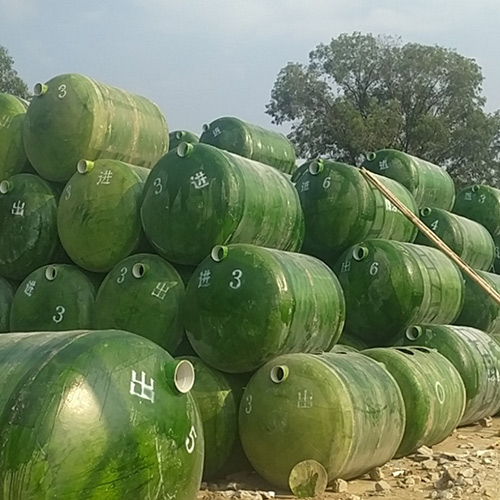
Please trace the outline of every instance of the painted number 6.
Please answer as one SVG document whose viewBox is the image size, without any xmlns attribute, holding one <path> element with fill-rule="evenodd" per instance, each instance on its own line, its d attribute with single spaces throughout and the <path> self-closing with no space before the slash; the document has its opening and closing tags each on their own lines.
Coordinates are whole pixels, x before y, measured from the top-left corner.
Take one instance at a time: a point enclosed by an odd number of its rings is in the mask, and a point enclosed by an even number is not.
<svg viewBox="0 0 500 500">
<path fill-rule="evenodd" d="M 369 273 L 371 276 L 375 276 L 378 273 L 379 269 L 379 262 L 376 261 L 372 263 L 369 269 Z"/>
</svg>

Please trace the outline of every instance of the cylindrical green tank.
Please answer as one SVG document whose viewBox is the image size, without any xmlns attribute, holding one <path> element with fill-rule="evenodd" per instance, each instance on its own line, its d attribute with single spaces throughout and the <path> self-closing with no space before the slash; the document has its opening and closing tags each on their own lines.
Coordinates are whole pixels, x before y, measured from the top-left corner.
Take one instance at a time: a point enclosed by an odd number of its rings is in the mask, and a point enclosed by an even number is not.
<svg viewBox="0 0 500 500">
<path fill-rule="evenodd" d="M 460 375 L 452 363 L 437 351 L 424 347 L 396 347 L 392 348 L 376 348 L 363 351 L 362 353 L 382 363 L 395 379 L 402 393 L 407 417 L 403 439 L 395 456 L 402 457 L 414 452 L 423 445 L 432 446 L 446 439 L 457 426 L 461 420 L 464 413 L 466 396 L 464 384 Z"/>
<path fill-rule="evenodd" d="M 22 99 L 5 93 L 0 93 L 0 181 L 4 180 L 29 168 L 29 165 L 24 148 L 23 141 L 23 125 L 27 109 L 28 103 Z"/>
<path fill-rule="evenodd" d="M 253 371 L 276 355 L 292 352 L 329 351 L 337 341 L 344 325 L 345 305 L 342 290 L 335 274 L 322 262 L 310 256 L 243 244 L 216 246 L 209 257 L 202 262 L 187 286 L 184 313 L 184 323 L 190 343 L 201 358 L 210 365 L 225 372 L 241 373 Z"/>
<path fill-rule="evenodd" d="M 68 254 L 75 263 L 84 269 L 95 272 L 106 272 L 137 249 L 143 235 L 140 214 L 144 185 L 150 171 L 148 169 L 127 164 L 117 160 L 105 160 L 93 162 L 83 160 L 78 163 L 77 171 L 66 184 L 59 203 L 57 218 L 57 225 L 62 244 Z"/>
<path fill-rule="evenodd" d="M 298 195 L 292 183 L 273 168 L 221 150 L 209 145 L 181 143 L 177 150 L 169 152 L 155 166 L 146 183 L 141 214 L 144 230 L 155 250 L 169 261 L 179 264 L 198 265 L 209 253 L 215 244 L 247 243 L 297 252 L 302 245 L 304 230 L 303 215 Z"/>
<path fill-rule="evenodd" d="M 186 359 L 194 366 L 195 376 L 195 382 L 191 392 L 199 407 L 203 428 L 205 450 L 203 478 L 207 479 L 219 477 L 222 471 L 235 462 L 241 461 L 242 457 L 237 456 L 242 453 L 238 432 L 238 410 L 246 380 L 234 375 L 226 374 L 212 368 L 199 358 L 194 356 L 185 356 L 179 359 Z"/>
<path fill-rule="evenodd" d="M 199 412 L 192 396 L 188 392 L 193 383 L 193 366 L 186 361 L 178 362 L 154 343 L 130 333 L 121 331 L 74 331 L 57 333 L 43 332 L 0 335 L 0 381 L 2 388 L 0 395 L 0 433 L 2 445 L 0 449 L 0 497 L 5 500 L 63 499 L 68 500 L 131 500 L 151 498 L 170 498 L 178 500 L 195 500 L 199 488 L 203 462 L 203 433 Z"/>
<path fill-rule="evenodd" d="M 199 143 L 199 138 L 196 134 L 189 131 L 183 130 L 178 130 L 170 132 L 169 137 L 169 150 L 176 149 L 179 145 L 182 142 L 195 143 Z"/>
<path fill-rule="evenodd" d="M 245 388 L 239 412 L 240 435 L 247 458 L 258 473 L 269 482 L 279 487 L 287 488 L 290 471 L 299 462 L 306 460 L 315 460 L 325 467 L 330 482 L 338 478 L 349 479 L 360 476 L 375 467 L 383 465 L 394 456 L 402 440 L 405 424 L 405 412 L 404 403 L 399 387 L 390 373 L 379 363 L 366 356 L 356 353 L 315 355 L 296 353 L 277 357 L 256 372 Z"/>
<path fill-rule="evenodd" d="M 14 291 L 10 283 L 4 278 L 0 277 L 0 333 L 4 333 L 9 331 L 9 320 L 11 304 L 14 296 Z"/>
<path fill-rule="evenodd" d="M 375 152 L 368 153 L 362 166 L 375 173 L 394 179 L 407 188 L 414 197 L 419 208 L 427 207 L 440 208 L 451 211 L 455 198 L 455 188 L 453 180 L 447 172 L 439 166 L 397 150 L 389 149 L 383 149 Z"/>
<path fill-rule="evenodd" d="M 29 274 L 40 267 L 52 262 L 60 249 L 57 230 L 57 211 L 58 195 L 54 188 L 38 176 L 30 174 L 18 174 L 0 182 L 0 275 L 16 280 L 22 280 Z"/>
<path fill-rule="evenodd" d="M 500 190 L 487 185 L 472 185 L 461 190 L 457 195 L 455 203 L 453 208 L 453 212 L 475 221 L 484 226 L 490 233 L 493 237 L 500 234 Z"/>
<path fill-rule="evenodd" d="M 430 229 L 447 245 L 468 264 L 475 269 L 489 271 L 494 261 L 495 253 L 495 245 L 492 237 L 487 229 L 477 222 L 441 209 L 426 207 L 420 210 L 420 220 Z M 415 243 L 420 245 L 435 246 L 430 240 L 419 231 Z"/>
<path fill-rule="evenodd" d="M 463 273 L 465 285 L 464 290 L 464 301 L 462 311 L 454 323 L 458 325 L 474 327 L 487 333 L 493 333 L 500 334 L 500 305 L 494 300 L 467 275 Z M 481 277 L 500 294 L 500 276 L 496 274 L 483 271 L 476 271 Z"/>
<path fill-rule="evenodd" d="M 296 183 L 305 217 L 305 235 L 303 251 L 312 254 L 333 265 L 343 251 L 349 247 L 366 239 L 380 238 L 411 242 L 416 238 L 417 228 L 398 209 L 367 181 L 357 168 L 341 163 L 325 160 L 310 161 L 309 168 L 302 173 Z M 378 176 L 380 181 L 407 207 L 416 215 L 418 210 L 413 198 L 406 188 L 393 180 Z"/>
<path fill-rule="evenodd" d="M 13 298 L 10 315 L 10 331 L 60 331 L 90 328 L 94 312 L 95 292 L 95 287 L 92 281 L 75 266 L 62 264 L 44 266 L 31 273 L 19 286 Z"/>
<path fill-rule="evenodd" d="M 493 237 L 493 238 L 495 245 L 495 258 L 493 266 L 491 270 L 491 272 L 495 272 L 496 274 L 500 274 L 500 234 Z"/>
<path fill-rule="evenodd" d="M 266 129 L 234 117 L 221 117 L 203 126 L 203 131 L 199 142 L 211 145 L 249 159 L 269 165 L 285 173 L 291 174 L 295 167 L 296 156 L 293 144 L 282 134 L 276 131 Z"/>
<path fill-rule="evenodd" d="M 153 341 L 165 348 L 168 352 L 173 353 L 183 337 L 183 330 L 180 313 L 181 302 L 184 300 L 185 288 L 181 278 L 173 266 L 159 256 L 150 254 L 137 254 L 128 257 L 116 265 L 108 274 L 99 288 L 96 300 L 93 327 L 100 329 L 120 329 L 136 333 Z"/>
<path fill-rule="evenodd" d="M 61 182 L 69 180 L 73 173 L 79 160 L 115 159 L 150 169 L 161 156 L 168 152 L 168 128 L 165 118 L 157 105 L 145 98 L 101 83 L 80 74 L 64 74 L 55 77 L 44 84 L 38 83 L 34 89 L 34 96 L 26 114 L 23 136 L 27 156 L 33 166 L 41 176 L 49 180 Z"/>
<path fill-rule="evenodd" d="M 436 350 L 451 361 L 463 379 L 466 391 L 466 407 L 460 425 L 465 425 L 473 423 L 484 417 L 495 415 L 500 409 L 500 347 L 494 339 L 484 332 L 470 327 L 422 324 L 424 325 L 413 325 L 407 329 L 406 334 L 402 336 L 404 344 L 425 346 Z"/>
<path fill-rule="evenodd" d="M 444 254 L 439 250 L 425 246 L 378 239 L 366 241 L 350 248 L 341 257 L 334 268 L 344 291 L 346 303 L 346 332 L 358 337 L 370 347 L 391 345 L 394 339 L 412 324 L 422 322 L 440 324 L 452 323 L 458 316 L 461 310 L 463 301 L 463 281 L 459 268 Z"/>
</svg>

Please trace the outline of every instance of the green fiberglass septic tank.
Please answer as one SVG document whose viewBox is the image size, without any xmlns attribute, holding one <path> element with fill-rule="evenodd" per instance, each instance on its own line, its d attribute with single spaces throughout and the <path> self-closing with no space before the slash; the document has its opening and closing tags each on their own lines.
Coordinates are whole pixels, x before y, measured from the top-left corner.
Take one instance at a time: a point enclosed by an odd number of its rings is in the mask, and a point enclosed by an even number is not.
<svg viewBox="0 0 500 500">
<path fill-rule="evenodd" d="M 446 210 L 451 210 L 455 199 L 455 187 L 452 179 L 448 173 L 441 167 L 403 152 L 391 149 L 384 149 L 374 152 L 368 153 L 362 166 L 373 172 L 393 179 L 399 182 L 411 192 L 419 208 L 428 207 L 442 208 Z"/>
<path fill-rule="evenodd" d="M 363 242 L 348 249 L 339 259 L 335 267 L 335 271 L 343 288 L 346 302 L 346 331 L 352 335 L 358 337 L 370 347 L 388 345 L 411 324 L 418 322 L 445 324 L 453 322 L 458 316 L 462 308 L 464 284 L 459 268 L 441 251 L 430 247 L 379 239 L 374 239 Z"/>
<path fill-rule="evenodd" d="M 93 162 L 83 160 L 77 163 L 77 170 L 65 186 L 59 203 L 57 219 L 58 230 L 63 247 L 74 262 L 84 269 L 95 272 L 106 272 L 131 253 L 138 247 L 143 236 L 140 218 L 140 210 L 144 184 L 150 171 L 148 169 L 131 165 L 115 160 L 100 160 Z"/>
<path fill-rule="evenodd" d="M 200 357 L 210 365 L 223 371 L 238 373 L 251 372 L 276 355 L 292 352 L 328 351 L 337 341 L 344 325 L 345 309 L 343 293 L 336 276 L 322 261 L 310 256 L 243 244 L 216 246 L 210 255 L 199 266 L 188 284 L 183 317 L 187 334 L 191 344 Z"/>
<path fill-rule="evenodd" d="M 156 164 L 146 183 L 141 213 L 144 230 L 148 239 L 158 253 L 168 260 L 177 264 L 198 265 L 210 252 L 215 244 L 248 243 L 285 250 L 296 251 L 301 247 L 304 233 L 303 215 L 298 195 L 292 183 L 281 173 L 269 166 L 218 149 L 206 144 L 190 144 L 183 142 L 175 151 L 171 151 Z"/>
<path fill-rule="evenodd" d="M 199 141 L 199 137 L 195 134 L 189 131 L 185 130 L 178 130 L 170 132 L 169 137 L 169 150 L 176 149 L 181 142 L 196 143 L 200 142 Z"/>
<path fill-rule="evenodd" d="M 349 479 L 360 476 L 375 467 L 383 465 L 394 457 L 403 437 L 405 422 L 405 410 L 403 396 L 393 376 L 377 361 L 358 353 L 328 353 L 320 355 L 295 353 L 280 356 L 267 363 L 254 374 L 245 388 L 239 411 L 240 434 L 244 450 L 251 464 L 262 477 L 276 486 L 286 488 L 291 470 L 298 463 L 305 460 L 316 460 L 327 470 L 329 482 L 338 478 Z"/>
<path fill-rule="evenodd" d="M 44 84 L 40 83 L 35 85 L 33 98 L 26 114 L 23 137 L 28 159 L 40 175 L 46 179 L 60 182 L 66 181 L 73 175 L 76 163 L 81 160 L 114 159 L 149 168 L 168 150 L 168 128 L 165 118 L 159 108 L 150 100 L 104 84 L 79 74 L 65 74 L 54 77 Z"/>
<path fill-rule="evenodd" d="M 91 327 L 94 309 L 95 295 L 95 287 L 92 281 L 80 270 L 76 266 L 68 265 L 49 265 L 38 269 L 29 275 L 20 285 L 15 293 L 10 312 L 10 331 L 39 331 L 43 330 L 60 331 L 87 328 Z"/>
<path fill-rule="evenodd" d="M 155 342 L 170 352 L 174 351 L 183 338 L 183 330 L 180 314 L 180 308 L 185 292 L 185 288 L 181 278 L 173 266 L 159 256 L 150 254 L 135 254 L 118 263 L 108 274 L 99 288 L 95 304 L 94 327 L 100 329 L 121 329 L 141 335 Z"/>
<path fill-rule="evenodd" d="M 51 263 L 56 254 L 60 249 L 57 231 L 57 212 L 58 194 L 51 185 L 38 176 L 30 174 L 18 174 L 0 182 L 0 275 L 16 280 L 22 280 L 29 274 L 41 266 Z"/>
<path fill-rule="evenodd" d="M 203 132 L 200 138 L 200 142 L 212 145 L 216 147 L 259 162 L 272 166 L 285 173 L 291 174 L 295 169 L 296 154 L 292 143 L 281 133 L 263 128 L 233 117 L 221 117 L 203 126 Z"/>
<path fill-rule="evenodd" d="M 12 95 L 0 93 L 0 181 L 25 170 L 29 165 L 24 148 L 23 141 L 23 125 L 28 104 L 26 101 Z"/>
<path fill-rule="evenodd" d="M 176 362 L 167 352 L 148 340 L 127 332 L 109 331 L 87 331 L 20 333 L 0 335 L 0 439 L 0 497 L 5 500 L 65 499 L 70 500 L 134 500 L 150 498 L 169 498 L 177 500 L 195 500 L 199 488 L 203 462 L 203 433 L 198 410 L 189 390 L 193 383 L 193 366 L 187 361 Z"/>
<path fill-rule="evenodd" d="M 10 310 L 14 292 L 13 288 L 7 280 L 1 277 L 0 278 L 0 333 L 4 333 L 9 331 L 9 324 Z"/>
</svg>

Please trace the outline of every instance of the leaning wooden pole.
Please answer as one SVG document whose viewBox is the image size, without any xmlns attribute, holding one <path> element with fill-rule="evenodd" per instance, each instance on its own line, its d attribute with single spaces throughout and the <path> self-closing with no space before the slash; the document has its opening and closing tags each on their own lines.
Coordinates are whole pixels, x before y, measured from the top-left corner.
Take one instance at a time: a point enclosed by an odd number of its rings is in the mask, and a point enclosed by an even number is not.
<svg viewBox="0 0 500 500">
<path fill-rule="evenodd" d="M 442 251 L 482 289 L 497 303 L 500 305 L 500 294 L 473 269 L 466 263 L 452 250 L 430 229 L 412 212 L 388 189 L 380 182 L 374 174 L 363 167 L 360 167 L 361 172 L 365 177 L 372 184 L 395 206 L 431 241 Z"/>
</svg>

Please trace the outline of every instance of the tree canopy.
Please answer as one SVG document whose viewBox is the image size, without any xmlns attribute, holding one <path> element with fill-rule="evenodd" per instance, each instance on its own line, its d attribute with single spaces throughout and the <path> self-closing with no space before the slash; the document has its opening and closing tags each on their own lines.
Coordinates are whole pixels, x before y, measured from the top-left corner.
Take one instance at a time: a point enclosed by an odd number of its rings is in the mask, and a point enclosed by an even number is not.
<svg viewBox="0 0 500 500">
<path fill-rule="evenodd" d="M 401 150 L 445 167 L 459 185 L 483 182 L 500 187 L 500 113 L 486 113 L 482 87 L 483 77 L 481 69 L 475 61 L 447 48 L 410 43 L 403 44 L 399 38 L 357 33 L 343 34 L 326 44 L 319 44 L 309 55 L 308 65 L 290 62 L 279 72 L 266 110 L 275 124 L 291 123 L 290 139 L 295 144 L 299 156 L 307 159 L 321 156 L 358 165 L 366 152 L 384 148 L 391 148 Z"/>
<path fill-rule="evenodd" d="M 24 81 L 19 76 L 17 72 L 14 68 L 14 61 L 10 56 L 6 48 L 0 45 L 0 92 L 14 95 L 25 99 L 29 97 L 28 87 Z"/>
</svg>

